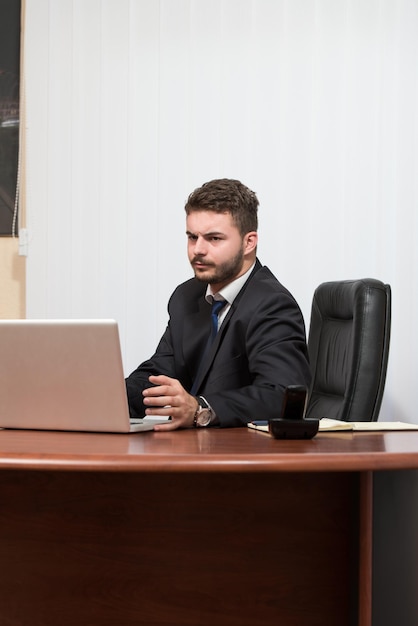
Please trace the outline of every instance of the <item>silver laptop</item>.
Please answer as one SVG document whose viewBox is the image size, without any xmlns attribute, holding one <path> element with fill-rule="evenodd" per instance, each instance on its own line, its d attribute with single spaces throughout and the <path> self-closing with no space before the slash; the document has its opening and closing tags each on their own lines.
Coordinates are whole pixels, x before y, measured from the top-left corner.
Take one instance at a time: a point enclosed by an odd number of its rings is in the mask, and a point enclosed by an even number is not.
<svg viewBox="0 0 418 626">
<path fill-rule="evenodd" d="M 155 424 L 167 421 L 166 418 L 145 418 L 141 420 L 130 420 L 126 393 L 117 322 L 113 320 L 0 320 L 0 428 L 126 433 L 152 430 Z"/>
</svg>

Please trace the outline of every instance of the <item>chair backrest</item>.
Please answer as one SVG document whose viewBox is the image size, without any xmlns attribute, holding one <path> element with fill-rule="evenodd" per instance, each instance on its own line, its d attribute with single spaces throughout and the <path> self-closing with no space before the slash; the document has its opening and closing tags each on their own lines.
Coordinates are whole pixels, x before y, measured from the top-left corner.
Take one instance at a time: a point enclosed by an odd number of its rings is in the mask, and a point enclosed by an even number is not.
<svg viewBox="0 0 418 626">
<path fill-rule="evenodd" d="M 347 421 L 377 421 L 385 384 L 390 338 L 391 312 L 391 288 L 380 281 L 368 278 L 364 279 L 324 283 L 318 286 L 314 293 L 308 341 L 308 346 L 312 375 L 306 417 L 325 417 Z"/>
</svg>

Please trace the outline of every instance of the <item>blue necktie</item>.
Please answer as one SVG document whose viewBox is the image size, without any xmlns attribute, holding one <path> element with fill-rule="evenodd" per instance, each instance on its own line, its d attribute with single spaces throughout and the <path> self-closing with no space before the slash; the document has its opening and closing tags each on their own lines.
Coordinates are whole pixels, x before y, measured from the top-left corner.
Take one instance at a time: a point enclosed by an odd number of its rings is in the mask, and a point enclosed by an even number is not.
<svg viewBox="0 0 418 626">
<path fill-rule="evenodd" d="M 218 330 L 218 316 L 221 310 L 228 303 L 224 300 L 213 300 L 212 304 L 211 317 L 211 332 L 209 336 L 204 350 L 202 356 L 190 393 L 191 395 L 195 395 L 197 388 L 196 384 L 199 379 L 200 371 L 211 346 L 217 334 Z"/>
<path fill-rule="evenodd" d="M 220 312 L 226 304 L 226 300 L 213 300 L 212 306 L 211 317 L 212 324 L 211 339 L 211 343 L 214 340 L 218 331 L 218 317 Z"/>
</svg>

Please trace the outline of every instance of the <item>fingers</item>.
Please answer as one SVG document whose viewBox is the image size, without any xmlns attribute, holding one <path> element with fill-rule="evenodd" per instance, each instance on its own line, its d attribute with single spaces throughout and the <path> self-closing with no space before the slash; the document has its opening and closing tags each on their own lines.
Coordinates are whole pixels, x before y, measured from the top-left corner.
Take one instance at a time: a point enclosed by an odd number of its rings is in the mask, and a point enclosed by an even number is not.
<svg viewBox="0 0 418 626">
<path fill-rule="evenodd" d="M 145 406 L 165 407 L 169 407 L 173 406 L 173 399 L 177 394 L 175 386 L 176 381 L 165 376 L 151 376 L 149 379 L 154 386 L 146 389 L 143 391 L 144 403 Z M 152 409 L 145 412 L 149 415 L 153 415 Z M 169 410 L 163 413 L 163 415 L 170 415 Z"/>
<path fill-rule="evenodd" d="M 158 398 L 161 397 L 169 397 L 173 395 L 177 395 L 181 391 L 185 392 L 178 380 L 170 378 L 166 376 L 150 376 L 149 381 L 154 385 L 148 388 L 143 391 L 143 396 L 146 397 Z"/>
<path fill-rule="evenodd" d="M 143 390 L 143 401 L 146 408 L 145 414 L 151 416 L 156 415 L 171 416 L 171 421 L 154 427 L 155 430 L 174 430 L 178 428 L 187 428 L 193 426 L 193 420 L 197 405 L 197 400 L 186 391 L 178 380 L 162 375 L 150 376 L 149 380 L 154 386 Z"/>
<path fill-rule="evenodd" d="M 149 375 L 149 380 L 153 385 L 158 386 L 166 385 L 169 386 L 173 384 L 173 383 L 177 383 L 180 384 L 178 380 L 164 375 L 151 375 L 150 377 Z"/>
<path fill-rule="evenodd" d="M 181 420 L 170 420 L 170 421 L 164 424 L 158 424 L 154 426 L 154 430 L 157 431 L 170 431 L 175 430 L 181 428 L 185 428 L 188 426 L 183 426 L 181 422 Z"/>
</svg>

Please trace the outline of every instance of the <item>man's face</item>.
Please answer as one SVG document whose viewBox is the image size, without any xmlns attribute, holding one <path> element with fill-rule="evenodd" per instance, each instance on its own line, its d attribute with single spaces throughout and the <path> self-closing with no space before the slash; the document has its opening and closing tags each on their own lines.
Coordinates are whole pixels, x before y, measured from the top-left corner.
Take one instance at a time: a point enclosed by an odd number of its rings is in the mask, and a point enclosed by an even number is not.
<svg viewBox="0 0 418 626">
<path fill-rule="evenodd" d="M 251 254 L 254 250 L 253 239 L 257 237 L 256 233 L 250 233 L 242 237 L 234 223 L 229 213 L 219 213 L 212 211 L 193 211 L 187 216 L 186 223 L 188 242 L 188 256 L 197 279 L 212 285 L 213 291 L 218 291 L 230 282 L 247 271 L 253 262 Z M 249 237 L 253 238 L 249 245 Z"/>
</svg>

